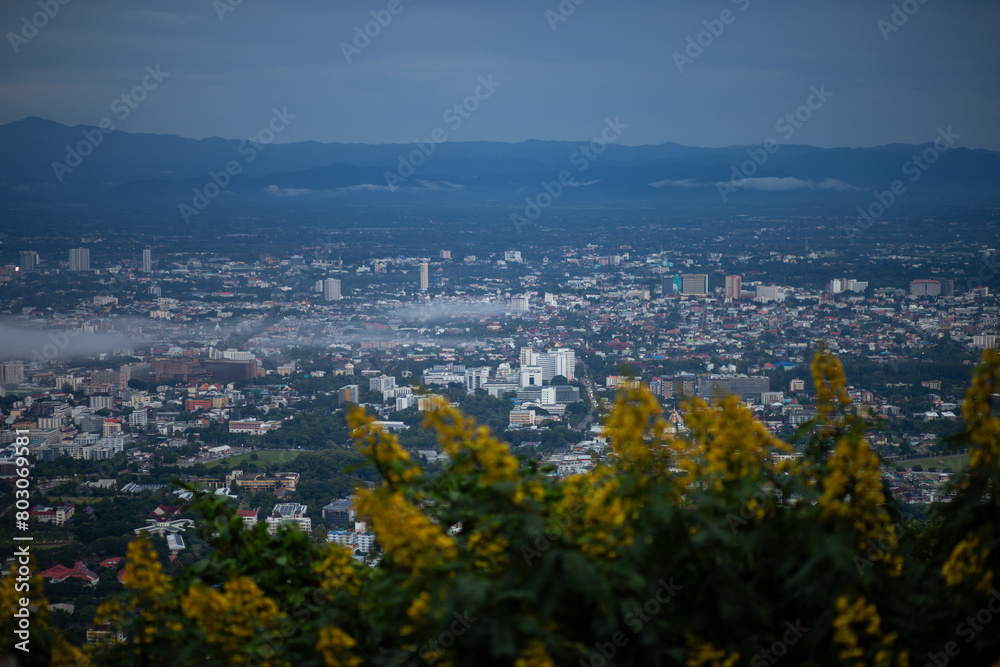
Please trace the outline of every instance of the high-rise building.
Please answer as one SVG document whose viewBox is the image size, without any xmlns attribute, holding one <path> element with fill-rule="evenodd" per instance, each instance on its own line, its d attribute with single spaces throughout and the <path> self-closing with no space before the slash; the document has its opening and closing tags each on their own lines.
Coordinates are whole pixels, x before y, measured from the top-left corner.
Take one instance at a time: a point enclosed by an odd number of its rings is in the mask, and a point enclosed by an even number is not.
<svg viewBox="0 0 1000 667">
<path fill-rule="evenodd" d="M 526 366 L 535 365 L 538 355 L 529 347 L 521 347 L 519 359 L 521 366 Z"/>
<path fill-rule="evenodd" d="M 757 286 L 756 291 L 756 296 L 755 301 L 762 303 L 766 303 L 774 301 L 781 302 L 785 301 L 785 292 L 783 288 L 776 286 Z"/>
<path fill-rule="evenodd" d="M 20 384 L 24 382 L 24 366 L 23 362 L 17 361 L 6 362 L 0 365 L 0 385 L 15 384 Z"/>
<path fill-rule="evenodd" d="M 151 248 L 147 247 L 143 249 L 142 258 L 142 264 L 141 271 L 144 273 L 152 273 L 152 263 Z"/>
<path fill-rule="evenodd" d="M 359 385 L 348 385 L 338 390 L 339 404 L 343 405 L 345 403 L 349 402 L 357 404 L 359 403 L 359 397 L 360 389 Z"/>
<path fill-rule="evenodd" d="M 429 288 L 429 268 L 427 262 L 423 262 L 419 264 L 420 272 L 420 290 L 425 291 Z"/>
<path fill-rule="evenodd" d="M 954 297 L 954 279 L 945 279 L 941 281 L 942 285 L 942 290 L 941 295 L 947 297 Z"/>
<path fill-rule="evenodd" d="M 692 295 L 703 296 L 708 294 L 708 274 L 688 274 L 681 276 L 681 293 L 684 295 Z"/>
<path fill-rule="evenodd" d="M 451 259 L 451 251 L 449 250 L 441 250 L 440 253 L 440 258 L 443 259 Z"/>
<path fill-rule="evenodd" d="M 339 300 L 342 298 L 341 287 L 341 280 L 334 278 L 328 278 L 323 281 L 323 295 L 326 300 Z"/>
<path fill-rule="evenodd" d="M 910 290 L 911 296 L 921 297 L 924 296 L 939 296 L 942 292 L 942 286 L 940 282 L 936 280 L 913 280 L 910 285 Z"/>
<path fill-rule="evenodd" d="M 725 298 L 730 299 L 740 299 L 742 291 L 742 280 L 740 275 L 725 276 Z"/>
<path fill-rule="evenodd" d="M 30 273 L 36 271 L 39 265 L 39 257 L 37 251 L 21 251 L 20 256 L 20 271 L 23 273 Z"/>
<path fill-rule="evenodd" d="M 69 252 L 69 264 L 68 269 L 71 271 L 90 271 L 90 265 L 89 248 L 85 248 L 84 247 L 71 249 Z"/>
<path fill-rule="evenodd" d="M 529 297 L 526 295 L 513 297 L 511 300 L 511 312 L 528 312 L 530 309 Z"/>
</svg>

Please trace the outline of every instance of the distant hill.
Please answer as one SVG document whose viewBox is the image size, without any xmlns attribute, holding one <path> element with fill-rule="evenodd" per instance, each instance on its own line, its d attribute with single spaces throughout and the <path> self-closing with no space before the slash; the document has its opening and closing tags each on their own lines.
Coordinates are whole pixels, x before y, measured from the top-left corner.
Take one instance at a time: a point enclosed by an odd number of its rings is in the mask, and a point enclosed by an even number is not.
<svg viewBox="0 0 1000 667">
<path fill-rule="evenodd" d="M 170 135 L 136 134 L 84 126 L 70 127 L 34 116 L 0 127 L 0 200 L 31 202 L 187 201 L 211 182 L 213 172 L 226 200 L 279 201 L 287 197 L 390 203 L 489 202 L 513 206 L 543 191 L 543 183 L 553 183 L 566 170 L 557 203 L 723 204 L 732 201 L 870 201 L 875 190 L 886 190 L 895 179 L 903 180 L 910 200 L 947 200 L 989 205 L 1000 203 L 1000 153 L 960 148 L 939 152 L 933 144 L 827 149 L 803 145 L 780 145 L 769 153 L 759 146 L 696 148 L 673 143 L 638 146 L 611 144 L 599 155 L 580 152 L 586 142 L 528 141 L 519 143 L 453 142 L 426 145 L 423 152 L 414 144 L 352 144 L 308 142 L 281 144 L 254 144 L 249 141 L 214 138 L 196 140 Z M 933 163 L 918 165 L 912 158 L 926 154 Z M 238 175 L 223 175 L 228 164 Z"/>
</svg>

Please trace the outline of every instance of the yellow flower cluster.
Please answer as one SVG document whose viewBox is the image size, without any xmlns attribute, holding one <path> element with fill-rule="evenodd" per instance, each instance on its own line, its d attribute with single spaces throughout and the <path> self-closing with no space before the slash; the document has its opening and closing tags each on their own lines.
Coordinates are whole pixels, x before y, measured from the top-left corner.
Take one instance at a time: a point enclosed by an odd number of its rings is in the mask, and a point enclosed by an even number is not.
<svg viewBox="0 0 1000 667">
<path fill-rule="evenodd" d="M 475 555 L 474 565 L 482 569 L 502 569 L 506 562 L 505 554 L 510 545 L 509 540 L 493 531 L 487 531 L 478 530 L 469 537 L 466 546 L 467 550 Z"/>
<path fill-rule="evenodd" d="M 360 584 L 354 565 L 350 550 L 342 545 L 330 544 L 327 548 L 325 558 L 317 564 L 315 570 L 321 579 L 321 587 L 328 592 L 340 589 L 344 589 L 355 596 L 360 590 Z"/>
<path fill-rule="evenodd" d="M 634 528 L 627 519 L 637 517 L 639 498 L 623 496 L 619 491 L 621 483 L 614 471 L 605 466 L 598 466 L 588 472 L 568 477 L 563 484 L 563 498 L 554 504 L 552 509 L 554 516 L 560 517 L 568 524 L 567 531 L 570 538 L 577 542 L 583 552 L 591 556 L 613 558 L 617 556 L 617 549 L 631 545 L 634 537 Z"/>
<path fill-rule="evenodd" d="M 896 544 L 896 538 L 889 515 L 884 506 L 885 502 L 879 458 L 861 436 L 852 432 L 839 437 L 828 461 L 828 471 L 821 481 L 822 495 L 818 504 L 824 518 L 838 517 L 851 519 L 858 535 L 859 547 L 864 548 L 867 540 L 874 538 L 888 543 L 891 550 Z"/>
<path fill-rule="evenodd" d="M 455 463 L 455 470 L 463 474 L 471 474 L 478 467 L 482 472 L 482 482 L 484 486 L 491 486 L 499 482 L 514 483 L 519 481 L 519 461 L 511 454 L 508 444 L 493 437 L 487 427 L 477 425 L 474 419 L 466 417 L 441 399 L 436 399 L 434 409 L 427 412 L 424 421 L 424 426 L 434 430 L 442 447 Z M 466 461 L 461 458 L 462 451 L 468 451 L 470 455 Z M 516 500 L 523 500 L 523 490 Z"/>
<path fill-rule="evenodd" d="M 540 639 L 532 639 L 527 642 L 525 647 L 515 661 L 515 667 L 555 667 L 555 664 L 548 654 L 544 644 Z"/>
<path fill-rule="evenodd" d="M 821 421 L 826 421 L 829 417 L 842 412 L 852 403 L 847 391 L 847 382 L 841 361 L 821 343 L 810 366 L 813 379 L 816 386 L 816 407 Z"/>
<path fill-rule="evenodd" d="M 137 591 L 141 597 L 156 600 L 160 599 L 173 588 L 172 580 L 168 575 L 164 574 L 162 566 L 150 542 L 143 535 L 128 544 L 124 580 L 124 586 Z"/>
<path fill-rule="evenodd" d="M 983 357 L 983 364 L 976 370 L 962 406 L 963 416 L 968 428 L 971 441 L 969 449 L 970 465 L 970 473 L 981 471 L 985 473 L 1000 471 L 1000 418 L 993 414 L 991 408 L 991 396 L 1000 393 L 1000 350 L 987 350 Z"/>
<path fill-rule="evenodd" d="M 398 438 L 375 424 L 375 420 L 360 407 L 353 410 L 347 417 L 348 423 L 360 453 L 371 459 L 390 487 L 395 488 L 412 483 L 422 475 L 422 469 L 412 461 L 408 453 L 399 445 Z"/>
<path fill-rule="evenodd" d="M 839 655 L 841 660 L 857 660 L 858 665 L 866 664 L 862 660 L 865 654 L 864 637 L 875 638 L 876 646 L 873 664 L 877 667 L 892 667 L 892 653 L 889 648 L 898 640 L 898 633 L 881 634 L 881 618 L 874 603 L 868 603 L 864 596 L 859 596 L 852 602 L 848 595 L 840 595 L 836 601 L 837 615 L 832 624 L 834 631 L 834 642 L 843 647 Z M 900 667 L 906 667 L 909 661 L 908 652 L 904 650 L 898 654 L 896 664 Z"/>
<path fill-rule="evenodd" d="M 316 648 L 323 656 L 324 662 L 327 667 L 357 667 L 363 664 L 363 659 L 350 651 L 357 645 L 357 641 L 338 627 L 329 627 L 320 629 L 318 642 Z"/>
<path fill-rule="evenodd" d="M 987 593 L 992 589 L 994 578 L 993 571 L 987 567 L 989 552 L 987 548 L 983 546 L 979 537 L 970 532 L 967 536 L 956 545 L 942 568 L 942 573 L 948 586 L 956 586 L 962 583 L 968 577 L 978 577 L 979 580 L 974 590 Z"/>
<path fill-rule="evenodd" d="M 240 577 L 227 583 L 221 592 L 202 583 L 192 585 L 182 599 L 182 608 L 184 616 L 196 624 L 203 632 L 208 642 L 225 652 L 228 659 L 237 664 L 246 663 L 247 657 L 243 649 L 260 631 L 275 631 L 284 616 L 274 600 L 264 594 L 252 580 L 246 577 Z"/>
<path fill-rule="evenodd" d="M 713 667 L 731 667 L 739 661 L 740 654 L 737 652 L 730 654 L 721 649 L 715 649 L 711 643 L 702 641 L 698 637 L 689 634 L 687 638 L 688 648 L 688 656 L 686 662 L 687 667 L 699 667 L 706 665 Z"/>
<path fill-rule="evenodd" d="M 748 478 L 757 478 L 765 470 L 774 471 L 769 455 L 771 451 L 789 451 L 790 447 L 774 438 L 763 424 L 754 418 L 753 413 L 741 404 L 737 396 L 729 396 L 717 407 L 710 407 L 703 400 L 695 399 L 687 406 L 687 422 L 690 428 L 689 442 L 676 440 L 671 444 L 676 454 L 677 466 L 687 471 L 689 483 L 699 482 L 711 491 L 720 492 L 728 484 Z"/>
<path fill-rule="evenodd" d="M 428 516 L 408 502 L 401 492 L 383 486 L 375 491 L 363 490 L 358 492 L 358 510 L 360 514 L 370 516 L 373 528 L 387 554 L 391 555 L 395 564 L 416 573 L 455 558 L 457 554 L 456 540 L 445 533 L 441 526 L 433 522 Z"/>
<path fill-rule="evenodd" d="M 614 408 L 608 417 L 603 433 L 609 440 L 616 458 L 615 467 L 623 472 L 637 474 L 640 484 L 649 482 L 648 474 L 652 472 L 651 466 L 656 460 L 661 462 L 667 457 L 662 446 L 667 438 L 669 422 L 663 417 L 660 403 L 648 388 L 641 386 L 639 389 L 619 393 L 616 398 Z"/>
</svg>

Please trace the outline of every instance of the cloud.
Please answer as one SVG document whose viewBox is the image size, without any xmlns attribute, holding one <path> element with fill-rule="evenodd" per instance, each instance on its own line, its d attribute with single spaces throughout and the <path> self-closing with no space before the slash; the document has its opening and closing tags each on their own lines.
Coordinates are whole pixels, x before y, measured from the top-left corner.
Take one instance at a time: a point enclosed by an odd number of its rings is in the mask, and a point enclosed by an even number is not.
<svg viewBox="0 0 1000 667">
<path fill-rule="evenodd" d="M 443 190 L 454 191 L 463 189 L 463 185 L 451 183 L 446 181 L 431 182 L 424 180 L 419 180 L 420 185 L 429 190 L 434 191 Z"/>
<path fill-rule="evenodd" d="M 265 192 L 279 196 L 287 196 L 291 197 L 304 195 L 312 193 L 312 190 L 308 189 L 286 188 L 281 188 L 278 186 L 273 184 L 265 188 Z"/>
<path fill-rule="evenodd" d="M 655 188 L 661 189 L 665 187 L 694 188 L 702 187 L 703 184 L 698 183 L 692 179 L 688 179 L 676 180 L 669 179 L 650 183 L 649 185 Z"/>
<path fill-rule="evenodd" d="M 762 177 L 760 178 L 748 178 L 719 183 L 718 185 L 768 192 L 780 192 L 798 190 L 812 190 L 846 192 L 859 190 L 859 188 L 840 180 L 828 178 L 820 182 L 789 177 Z"/>
<path fill-rule="evenodd" d="M 361 191 L 376 192 L 384 191 L 393 192 L 397 190 L 397 186 L 388 185 L 372 184 L 361 184 L 337 188 L 337 192 L 359 192 Z"/>
</svg>

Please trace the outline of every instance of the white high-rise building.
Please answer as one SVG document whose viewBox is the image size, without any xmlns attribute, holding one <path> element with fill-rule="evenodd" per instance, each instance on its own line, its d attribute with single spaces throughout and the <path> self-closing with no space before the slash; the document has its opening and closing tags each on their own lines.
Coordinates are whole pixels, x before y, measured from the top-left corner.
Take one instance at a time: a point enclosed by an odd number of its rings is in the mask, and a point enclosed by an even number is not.
<svg viewBox="0 0 1000 667">
<path fill-rule="evenodd" d="M 511 300 L 511 312 L 529 312 L 529 297 L 526 295 L 513 297 Z"/>
<path fill-rule="evenodd" d="M 147 247 L 143 249 L 142 258 L 142 266 L 141 271 L 144 273 L 152 273 L 152 265 L 151 248 Z"/>
<path fill-rule="evenodd" d="M 419 277 L 421 291 L 427 291 L 429 286 L 429 268 L 427 262 L 423 262 L 419 264 L 420 272 L 420 279 Z"/>
<path fill-rule="evenodd" d="M 756 291 L 756 296 L 755 301 L 762 303 L 766 303 L 774 301 L 779 302 L 783 302 L 785 299 L 785 291 L 783 288 L 776 286 L 757 286 Z"/>
<path fill-rule="evenodd" d="M 341 280 L 334 278 L 328 278 L 324 280 L 323 291 L 324 298 L 328 300 L 339 300 L 342 298 L 341 289 Z"/>
<path fill-rule="evenodd" d="M 71 249 L 69 252 L 69 265 L 68 269 L 71 271 L 90 271 L 90 265 L 89 248 L 85 248 L 84 247 Z"/>
<path fill-rule="evenodd" d="M 522 366 L 520 373 L 520 385 L 522 388 L 527 387 L 540 387 L 543 383 L 543 369 L 539 366 Z"/>
<path fill-rule="evenodd" d="M 39 261 L 39 254 L 35 251 L 20 251 L 20 263 L 19 268 L 22 273 L 31 273 L 38 269 Z"/>
</svg>

